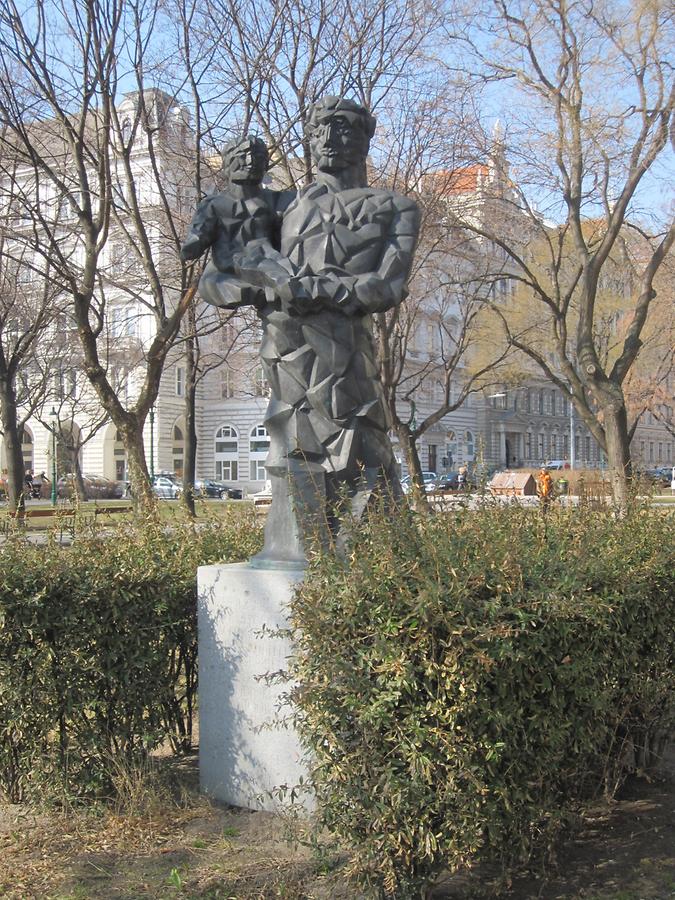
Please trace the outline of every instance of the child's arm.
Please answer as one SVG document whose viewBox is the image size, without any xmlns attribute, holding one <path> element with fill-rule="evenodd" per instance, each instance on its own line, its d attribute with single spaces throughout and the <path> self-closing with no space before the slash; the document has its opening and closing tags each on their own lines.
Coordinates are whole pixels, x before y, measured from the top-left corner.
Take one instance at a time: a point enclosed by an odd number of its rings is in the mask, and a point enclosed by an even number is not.
<svg viewBox="0 0 675 900">
<path fill-rule="evenodd" d="M 194 260 L 201 256 L 214 242 L 217 230 L 217 217 L 213 205 L 213 195 L 203 199 L 199 204 L 194 215 L 186 238 L 181 247 L 180 256 L 185 261 Z"/>
</svg>

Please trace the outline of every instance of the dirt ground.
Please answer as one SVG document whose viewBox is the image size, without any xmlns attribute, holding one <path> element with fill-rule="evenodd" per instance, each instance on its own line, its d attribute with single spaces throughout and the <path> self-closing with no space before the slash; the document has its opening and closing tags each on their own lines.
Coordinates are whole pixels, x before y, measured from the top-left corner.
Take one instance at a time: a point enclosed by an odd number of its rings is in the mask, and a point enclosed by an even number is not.
<svg viewBox="0 0 675 900">
<path fill-rule="evenodd" d="M 289 823 L 275 815 L 217 807 L 196 792 L 196 757 L 172 766 L 173 786 L 169 795 L 164 777 L 157 785 L 147 778 L 125 785 L 124 807 L 75 809 L 57 813 L 41 812 L 21 806 L 0 807 L 0 897 L 15 900 L 126 900 L 186 898 L 190 900 L 260 900 L 274 897 L 289 900 L 358 900 L 358 892 L 344 880 L 339 862 L 318 859 L 305 848 L 288 844 Z M 515 881 L 509 889 L 497 889 L 486 871 L 439 880 L 432 900 L 475 900 L 492 897 L 514 900 L 573 898 L 588 900 L 675 900 L 675 745 L 653 779 L 630 779 L 614 804 L 598 806 L 586 818 L 581 832 L 560 848 L 557 871 L 546 877 L 532 873 Z"/>
</svg>

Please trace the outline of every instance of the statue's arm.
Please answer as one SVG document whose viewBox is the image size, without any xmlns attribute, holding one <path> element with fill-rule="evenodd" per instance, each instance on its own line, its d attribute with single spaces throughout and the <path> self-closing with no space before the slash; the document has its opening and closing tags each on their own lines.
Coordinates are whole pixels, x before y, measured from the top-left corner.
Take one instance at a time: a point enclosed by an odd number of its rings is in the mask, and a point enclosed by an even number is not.
<svg viewBox="0 0 675 900">
<path fill-rule="evenodd" d="M 201 201 L 196 210 L 186 237 L 181 247 L 180 254 L 183 261 L 190 261 L 199 258 L 214 242 L 217 230 L 217 217 L 213 205 L 213 197 L 210 196 Z"/>
<path fill-rule="evenodd" d="M 398 305 L 407 295 L 407 282 L 411 269 L 420 223 L 420 210 L 413 201 L 401 196 L 396 196 L 389 234 L 384 238 L 378 264 L 375 270 L 357 275 L 338 268 L 324 270 L 320 275 L 303 270 L 278 288 L 282 300 L 286 299 L 292 309 L 299 312 L 311 312 L 323 307 L 336 308 L 348 315 L 361 315 L 382 312 Z"/>
<path fill-rule="evenodd" d="M 407 296 L 407 281 L 410 274 L 420 223 L 420 212 L 418 206 L 408 198 L 396 197 L 395 204 L 396 208 L 389 237 L 383 251 L 377 270 L 356 276 L 349 297 L 338 303 L 347 312 L 377 313 L 385 311 L 398 305 Z"/>
</svg>

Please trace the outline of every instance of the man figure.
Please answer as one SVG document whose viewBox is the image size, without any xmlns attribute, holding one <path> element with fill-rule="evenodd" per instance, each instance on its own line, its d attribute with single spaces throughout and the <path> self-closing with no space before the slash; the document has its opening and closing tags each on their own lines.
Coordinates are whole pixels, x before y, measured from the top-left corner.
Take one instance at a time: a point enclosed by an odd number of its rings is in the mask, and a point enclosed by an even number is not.
<svg viewBox="0 0 675 900">
<path fill-rule="evenodd" d="M 315 182 L 302 189 L 283 215 L 279 255 L 260 244 L 247 247 L 247 254 L 234 262 L 241 281 L 263 287 L 267 302 L 258 309 L 263 321 L 262 363 L 272 394 L 265 422 L 272 442 L 266 468 L 272 484 L 273 501 L 266 528 L 265 549 L 256 559 L 258 565 L 303 564 L 309 532 L 318 530 L 324 543 L 341 540 L 340 531 L 347 501 L 350 513 L 359 517 L 375 494 L 398 497 L 400 492 L 393 453 L 388 436 L 389 418 L 379 377 L 372 334 L 372 314 L 388 310 L 404 300 L 419 224 L 419 211 L 414 202 L 391 191 L 367 187 L 366 158 L 376 122 L 363 106 L 337 97 L 325 97 L 310 108 L 306 128 L 317 173 Z"/>
</svg>

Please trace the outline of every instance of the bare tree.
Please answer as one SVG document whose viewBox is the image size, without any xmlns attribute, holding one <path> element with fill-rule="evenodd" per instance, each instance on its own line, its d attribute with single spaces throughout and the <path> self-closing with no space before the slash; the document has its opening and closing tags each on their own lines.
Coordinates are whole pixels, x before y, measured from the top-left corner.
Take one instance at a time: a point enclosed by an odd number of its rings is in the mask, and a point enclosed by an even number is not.
<svg viewBox="0 0 675 900">
<path fill-rule="evenodd" d="M 671 211 L 658 221 L 647 214 L 651 185 L 668 153 L 668 134 L 673 111 L 672 48 L 675 34 L 671 7 L 660 0 L 648 4 L 604 3 L 597 0 L 563 3 L 487 0 L 468 9 L 455 9 L 450 32 L 458 65 L 480 83 L 489 83 L 507 111 L 504 142 L 512 165 L 510 190 L 494 198 L 489 215 L 478 216 L 474 207 L 459 211 L 467 228 L 503 249 L 516 276 L 539 308 L 539 332 L 549 331 L 551 353 L 542 354 L 529 335 L 510 328 L 507 308 L 503 310 L 504 331 L 510 343 L 528 357 L 571 399 L 582 419 L 607 455 L 616 501 L 622 506 L 626 499 L 626 478 L 630 472 L 629 427 L 623 386 L 640 352 L 643 332 L 655 295 L 655 275 L 670 253 L 675 235 Z M 603 364 L 598 325 L 598 294 L 608 262 L 623 251 L 630 230 L 640 233 L 640 251 L 632 257 L 632 315 L 621 346 L 608 364 Z M 540 266 L 529 251 L 533 245 L 546 254 L 545 264 Z"/>
<path fill-rule="evenodd" d="M 17 178 L 16 168 L 11 162 L 7 166 L 0 160 L 0 174 L 5 202 L 0 221 L 0 429 L 4 441 L 10 509 L 14 511 L 23 504 L 24 482 L 24 463 L 22 453 L 22 440 L 27 422 L 43 398 L 53 372 L 53 358 L 44 345 L 44 338 L 52 326 L 57 310 L 55 289 L 45 275 L 48 264 L 25 203 L 25 188 Z"/>
<path fill-rule="evenodd" d="M 0 85 L 0 116 L 5 129 L 4 151 L 16 164 L 29 187 L 29 213 L 50 261 L 49 276 L 71 300 L 82 350 L 84 368 L 101 404 L 125 441 L 135 499 L 148 505 L 152 500 L 143 446 L 143 425 L 156 398 L 163 367 L 195 289 L 191 276 L 178 261 L 177 249 L 182 235 L 186 208 L 192 205 L 202 155 L 195 149 L 184 109 L 172 95 L 153 86 L 154 79 L 166 69 L 159 66 L 156 40 L 161 4 L 130 3 L 107 0 L 86 5 L 38 3 L 34 13 L 25 13 L 9 0 L 0 4 L 0 45 L 3 57 L 3 73 Z M 116 391 L 109 358 L 110 326 L 116 314 L 139 320 L 138 345 L 142 350 L 142 374 L 129 401 Z M 70 57 L 69 67 L 53 57 L 49 49 L 53 35 L 58 34 L 62 51 Z M 64 213 L 55 219 L 45 215 L 45 195 Z M 181 167 L 190 159 L 189 172 Z"/>
</svg>

